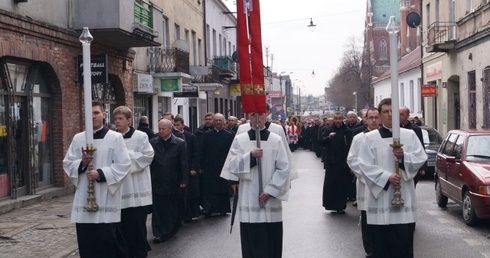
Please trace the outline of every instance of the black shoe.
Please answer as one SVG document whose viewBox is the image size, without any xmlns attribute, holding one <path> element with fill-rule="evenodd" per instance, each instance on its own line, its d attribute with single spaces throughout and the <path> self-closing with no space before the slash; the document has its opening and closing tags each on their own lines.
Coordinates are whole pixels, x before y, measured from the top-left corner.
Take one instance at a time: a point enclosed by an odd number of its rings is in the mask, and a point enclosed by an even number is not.
<svg viewBox="0 0 490 258">
<path fill-rule="evenodd" d="M 339 214 L 345 214 L 346 213 L 345 210 L 337 210 L 336 213 Z"/>
<path fill-rule="evenodd" d="M 352 204 L 352 206 L 357 207 L 358 205 L 357 206 L 357 201 L 354 201 Z"/>
<path fill-rule="evenodd" d="M 161 243 L 166 241 L 166 240 L 159 237 L 154 237 L 153 242 L 154 243 L 156 244 Z"/>
</svg>

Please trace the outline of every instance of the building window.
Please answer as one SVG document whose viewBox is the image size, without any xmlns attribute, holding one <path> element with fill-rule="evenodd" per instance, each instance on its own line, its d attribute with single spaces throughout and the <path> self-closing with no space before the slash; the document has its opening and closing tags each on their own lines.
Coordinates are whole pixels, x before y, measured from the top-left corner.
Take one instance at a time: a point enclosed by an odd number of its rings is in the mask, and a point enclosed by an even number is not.
<svg viewBox="0 0 490 258">
<path fill-rule="evenodd" d="M 403 106 L 405 105 L 405 99 L 404 101 L 405 94 L 404 94 L 405 92 L 404 83 L 400 83 L 400 105 Z"/>
<path fill-rule="evenodd" d="M 426 25 L 428 29 L 430 25 L 431 25 L 430 12 L 430 4 L 429 2 L 426 6 L 426 13 L 425 11 L 426 17 Z"/>
<path fill-rule="evenodd" d="M 473 10 L 473 4 L 472 2 L 474 1 L 470 0 L 466 0 L 466 13 L 471 13 Z"/>
<path fill-rule="evenodd" d="M 486 67 L 484 70 L 483 75 L 484 76 L 483 81 L 483 95 L 484 107 L 483 111 L 484 123 L 483 125 L 485 129 L 490 129 L 490 67 Z"/>
<path fill-rule="evenodd" d="M 158 117 L 161 118 L 165 112 L 171 111 L 171 98 L 169 97 L 158 97 Z"/>
<path fill-rule="evenodd" d="M 177 40 L 181 39 L 180 36 L 180 25 L 176 24 L 174 26 L 175 40 Z"/>
<path fill-rule="evenodd" d="M 206 29 L 206 39 L 205 37 L 206 44 L 205 42 L 206 46 L 204 47 L 208 48 L 206 50 L 208 55 L 212 54 L 211 53 L 210 50 L 211 52 L 211 36 L 210 32 L 211 33 L 209 24 L 207 24 Z"/>
<path fill-rule="evenodd" d="M 222 52 L 223 48 L 222 43 L 222 36 L 223 35 L 219 34 L 219 55 L 222 56 Z"/>
<path fill-rule="evenodd" d="M 169 35 L 168 18 L 164 17 L 163 20 L 162 40 L 163 43 L 162 48 L 168 48 L 169 44 L 170 45 Z"/>
<path fill-rule="evenodd" d="M 217 34 L 215 29 L 213 29 L 212 38 L 213 44 L 212 42 L 213 46 L 213 51 L 212 55 L 208 55 L 211 57 L 217 55 Z M 211 54 L 210 52 L 209 54 Z"/>
<path fill-rule="evenodd" d="M 421 88 L 422 82 L 421 78 L 418 78 L 417 81 L 417 89 L 416 96 L 420 96 L 421 94 Z M 423 111 L 422 110 L 421 106 L 422 104 L 420 100 L 419 99 L 417 106 L 418 113 L 419 112 Z"/>
<path fill-rule="evenodd" d="M 385 39 L 381 39 L 379 45 L 379 54 L 380 60 L 387 60 L 387 43 Z"/>
<path fill-rule="evenodd" d="M 191 56 L 192 64 L 194 65 L 198 65 L 198 60 L 197 62 L 198 57 L 197 52 L 196 32 L 194 31 L 192 31 L 191 34 L 191 48 L 192 54 L 191 52 L 192 58 Z"/>
<path fill-rule="evenodd" d="M 409 85 L 409 102 L 410 108 L 414 113 L 416 112 L 416 108 L 414 102 L 414 97 L 415 93 L 414 84 L 413 80 L 410 80 Z"/>
<path fill-rule="evenodd" d="M 201 39 L 198 39 L 198 65 L 200 66 L 204 64 L 202 62 L 203 58 L 202 47 L 202 43 Z"/>
<path fill-rule="evenodd" d="M 469 98 L 468 113 L 468 119 L 469 129 L 476 129 L 476 75 L 475 71 L 472 71 L 468 72 L 468 94 Z"/>
<path fill-rule="evenodd" d="M 189 46 L 190 41 L 189 36 L 189 30 L 185 29 L 184 32 L 185 35 L 184 36 L 185 38 L 184 39 Z"/>
</svg>

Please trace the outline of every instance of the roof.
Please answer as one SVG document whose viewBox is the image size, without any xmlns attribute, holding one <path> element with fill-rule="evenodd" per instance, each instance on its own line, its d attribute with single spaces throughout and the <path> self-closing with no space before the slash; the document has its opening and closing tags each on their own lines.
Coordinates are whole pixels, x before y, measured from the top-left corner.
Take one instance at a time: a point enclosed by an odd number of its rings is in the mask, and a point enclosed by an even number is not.
<svg viewBox="0 0 490 258">
<path fill-rule="evenodd" d="M 373 14 L 373 22 L 384 23 L 388 23 L 390 16 L 395 16 L 396 20 L 400 22 L 400 3 L 399 1 L 387 0 L 373 0 L 375 1 L 371 1 L 371 5 Z"/>
<path fill-rule="evenodd" d="M 421 63 L 421 49 L 422 48 L 418 47 L 416 49 L 410 52 L 401 58 L 398 63 L 398 74 L 403 74 L 401 73 L 407 72 L 415 68 L 416 68 L 420 67 Z M 392 71 L 388 70 L 380 76 L 375 80 L 373 80 L 372 84 L 376 83 L 390 77 Z"/>
</svg>

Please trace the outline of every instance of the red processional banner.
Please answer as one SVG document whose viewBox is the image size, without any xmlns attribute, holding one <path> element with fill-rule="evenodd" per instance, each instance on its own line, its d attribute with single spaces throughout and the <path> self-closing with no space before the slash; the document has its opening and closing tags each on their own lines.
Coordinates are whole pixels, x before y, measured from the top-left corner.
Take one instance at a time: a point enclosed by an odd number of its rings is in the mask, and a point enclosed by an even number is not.
<svg viewBox="0 0 490 258">
<path fill-rule="evenodd" d="M 262 49 L 261 32 L 260 11 L 259 0 L 237 0 L 237 37 L 240 83 L 241 97 L 243 113 L 266 113 L 266 98 L 264 80 L 264 73 Z"/>
</svg>

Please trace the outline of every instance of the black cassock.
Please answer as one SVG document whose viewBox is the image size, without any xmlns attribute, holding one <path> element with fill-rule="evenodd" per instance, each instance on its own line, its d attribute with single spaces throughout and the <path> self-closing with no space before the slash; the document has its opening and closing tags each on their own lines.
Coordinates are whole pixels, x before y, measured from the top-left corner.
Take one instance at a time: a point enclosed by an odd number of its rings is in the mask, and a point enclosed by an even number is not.
<svg viewBox="0 0 490 258">
<path fill-rule="evenodd" d="M 201 177 L 203 190 L 204 208 L 207 212 L 226 213 L 231 212 L 230 201 L 230 187 L 228 181 L 220 177 L 221 172 L 230 148 L 234 138 L 234 134 L 225 129 L 219 130 L 221 131 L 212 130 L 205 132 L 202 138 L 202 144 L 200 153 L 201 167 L 204 171 Z"/>
<path fill-rule="evenodd" d="M 187 152 L 189 175 L 189 183 L 186 190 L 185 210 L 184 219 L 188 220 L 200 215 L 200 207 L 199 209 L 200 201 L 200 189 L 199 174 L 193 175 L 190 174 L 190 171 L 194 171 L 199 172 L 199 149 L 198 138 L 193 134 L 189 132 L 184 131 L 184 135 L 187 147 Z"/>
<path fill-rule="evenodd" d="M 324 127 L 324 129 L 320 143 L 325 146 L 326 158 L 324 165 L 326 171 L 323 189 L 323 206 L 327 210 L 342 210 L 346 208 L 347 190 L 349 183 L 353 180 L 353 176 L 347 164 L 346 160 L 352 140 L 352 132 L 343 124 L 342 126 L 338 127 L 334 125 L 330 127 Z M 336 132 L 335 136 L 331 140 L 327 136 L 332 132 Z"/>
</svg>

